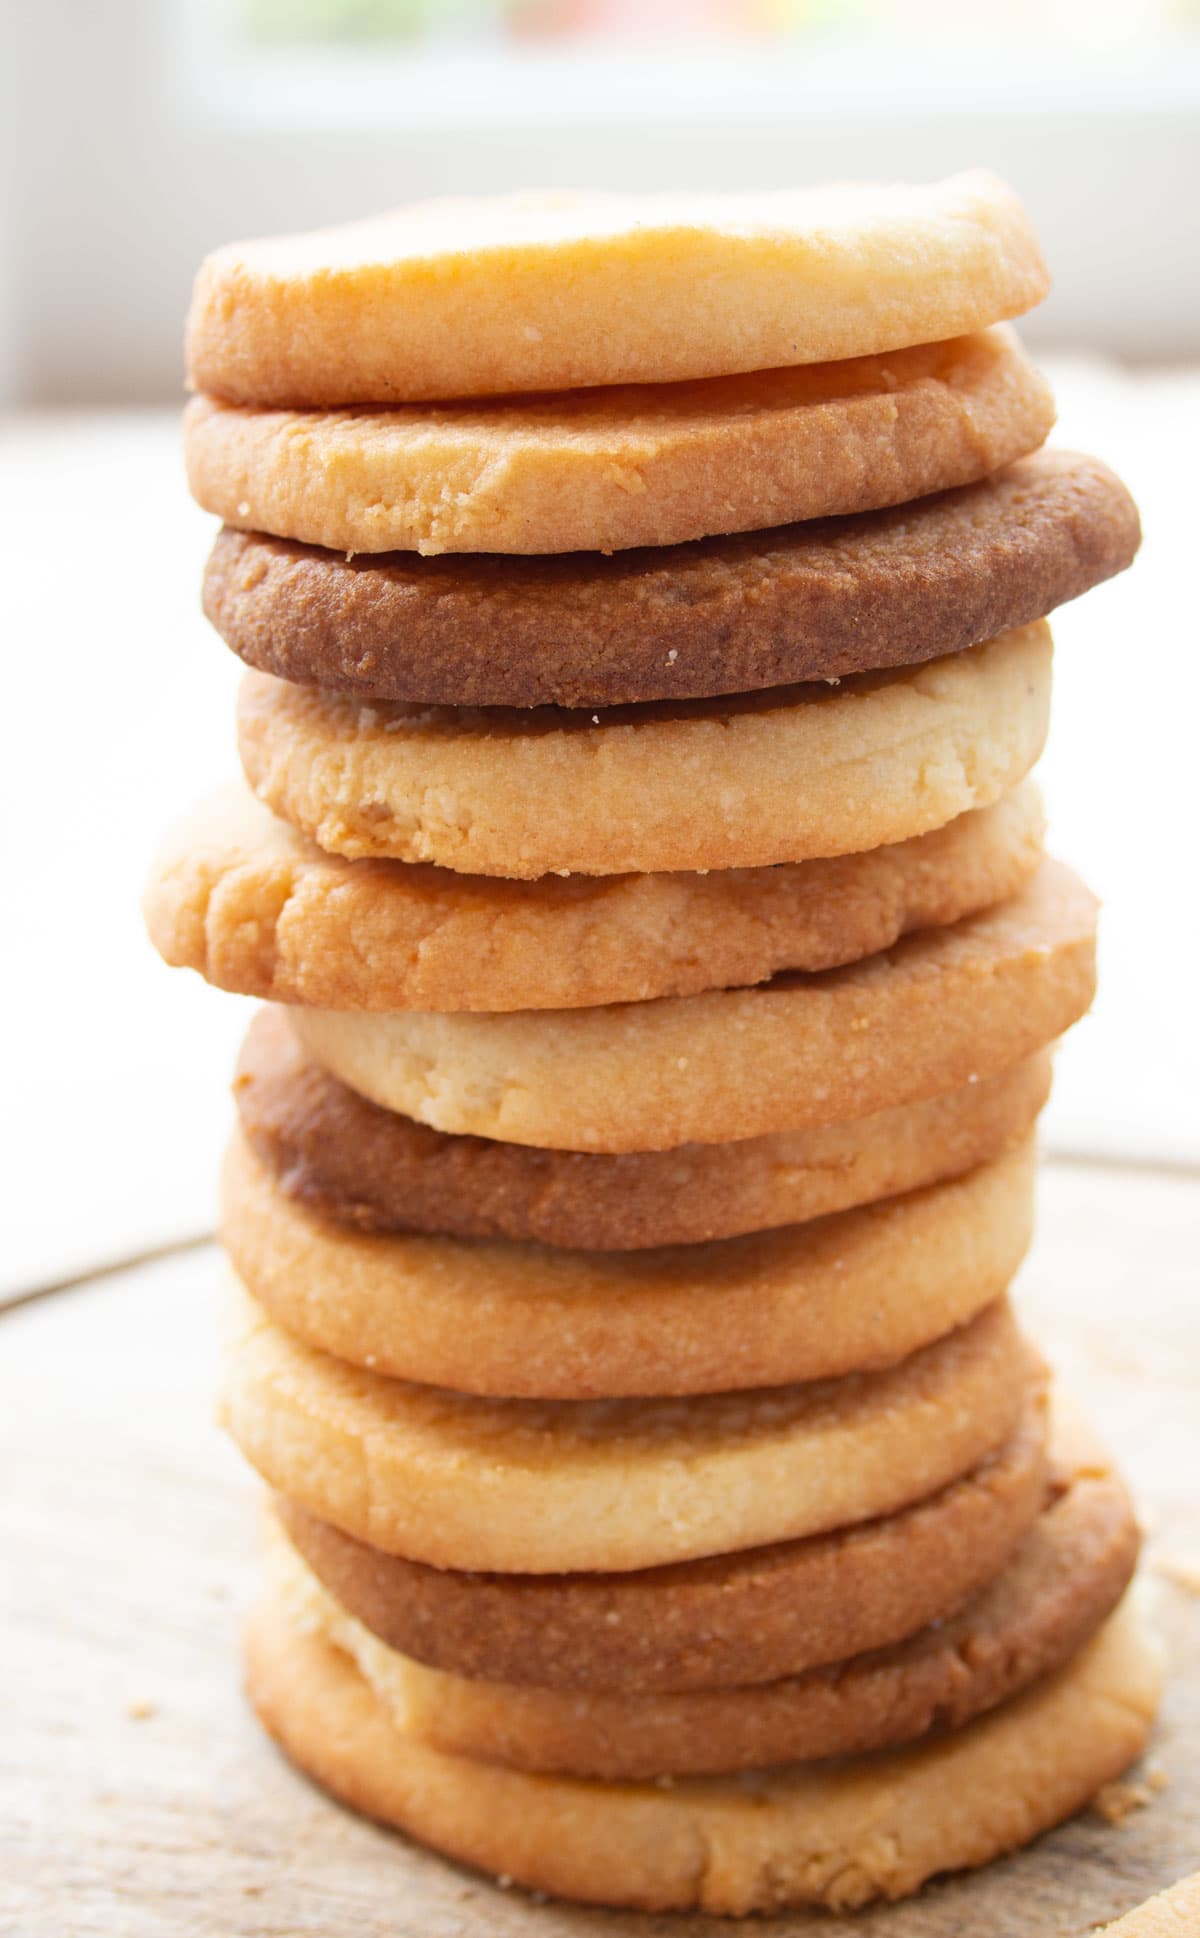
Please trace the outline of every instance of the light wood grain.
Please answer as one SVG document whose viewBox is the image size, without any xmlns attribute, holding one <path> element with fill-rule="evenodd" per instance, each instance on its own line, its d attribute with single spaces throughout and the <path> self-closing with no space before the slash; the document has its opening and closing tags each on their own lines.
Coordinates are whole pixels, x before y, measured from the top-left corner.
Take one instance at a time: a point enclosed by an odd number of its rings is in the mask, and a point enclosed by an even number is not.
<svg viewBox="0 0 1200 1938">
<path fill-rule="evenodd" d="M 263 1739 L 239 1696 L 238 1628 L 253 1591 L 256 1486 L 210 1423 L 220 1275 L 216 1254 L 206 1249 L 36 1302 L 0 1317 L 0 1620 L 4 1689 L 0 1752 L 0 1934 L 22 1938 L 269 1938 L 305 1934 L 352 1938 L 692 1938 L 729 1929 L 714 1921 L 622 1917 L 544 1904 L 496 1888 L 342 1812 L 290 1770 Z M 1090 1813 L 1013 1860 L 855 1919 L 781 1920 L 767 1930 L 816 1930 L 830 1938 L 1073 1938 L 1194 1867 L 1200 1846 L 1200 1506 L 1200 1421 L 1195 1397 L 1200 1366 L 1200 1193 L 1188 1180 L 1055 1164 L 1044 1175 L 1041 1237 L 1023 1281 L 1023 1311 L 1131 1475 L 1151 1529 L 1149 1565 L 1174 1661 L 1168 1703 L 1147 1767 L 1167 1785 L 1119 1828 Z"/>
</svg>

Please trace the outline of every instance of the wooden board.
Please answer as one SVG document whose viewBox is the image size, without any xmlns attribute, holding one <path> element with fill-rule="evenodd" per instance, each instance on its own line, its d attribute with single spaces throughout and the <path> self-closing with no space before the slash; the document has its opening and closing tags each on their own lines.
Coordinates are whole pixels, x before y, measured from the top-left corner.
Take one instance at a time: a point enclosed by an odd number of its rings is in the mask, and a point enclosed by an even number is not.
<svg viewBox="0 0 1200 1938">
<path fill-rule="evenodd" d="M 280 1938 L 312 1933 L 337 1938 L 690 1938 L 729 1930 L 720 1921 L 622 1916 L 540 1903 L 500 1889 L 345 1814 L 287 1767 L 261 1735 L 239 1696 L 238 1629 L 253 1591 L 255 1485 L 210 1423 L 221 1269 L 208 1248 L 51 1296 L 0 1316 L 0 1656 L 0 1932 L 14 1938 Z M 918 1901 L 846 1919 L 790 1917 L 766 1928 L 879 1938 L 1072 1938 L 1200 1863 L 1200 1297 L 1200 1186 L 1190 1177 L 1061 1164 L 1046 1171 L 1040 1241 L 1022 1282 L 1024 1315 L 1127 1467 L 1150 1530 L 1147 1568 L 1174 1660 L 1168 1702 L 1142 1781 L 1166 1784 L 1117 1828 L 1091 1812 L 1010 1862 L 930 1887 Z"/>
</svg>

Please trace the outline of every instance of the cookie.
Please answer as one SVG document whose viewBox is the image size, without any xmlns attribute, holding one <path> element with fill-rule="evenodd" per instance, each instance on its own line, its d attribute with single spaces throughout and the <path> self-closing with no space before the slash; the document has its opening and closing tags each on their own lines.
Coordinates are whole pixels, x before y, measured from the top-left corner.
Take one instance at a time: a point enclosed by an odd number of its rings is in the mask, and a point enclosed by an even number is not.
<svg viewBox="0 0 1200 1938">
<path fill-rule="evenodd" d="M 909 839 L 995 801 L 1028 773 L 1044 746 L 1049 716 L 1052 646 L 1048 624 L 1039 622 L 925 666 L 716 700 L 664 703 L 598 713 L 377 707 L 248 672 L 241 686 L 238 713 L 239 750 L 245 775 L 260 800 L 331 853 L 437 864 L 463 873 L 520 878 L 739 869 L 860 852 Z"/>
<path fill-rule="evenodd" d="M 430 400 L 630 382 L 659 382 L 834 359 L 952 336 L 1028 310 L 1046 295 L 1049 279 L 1029 218 L 1013 192 L 987 171 L 972 169 L 931 185 L 847 184 L 746 195 L 538 193 L 426 201 L 323 231 L 228 244 L 207 256 L 197 276 L 187 330 L 188 383 L 241 402 L 313 405 Z"/>
<path fill-rule="evenodd" d="M 816 1904 L 840 1910 L 909 1895 L 939 1872 L 979 1865 L 1023 1845 L 1076 1811 L 1139 1755 L 1147 1742 L 1163 1684 L 1161 1650 L 1128 1599 L 1071 1664 L 968 1726 L 902 1749 L 830 1765 L 792 1764 L 753 1775 L 681 1779 L 670 1787 L 539 1776 L 439 1753 L 400 1731 L 347 1655 L 274 1603 L 261 1606 L 247 1636 L 247 1687 L 263 1725 L 295 1762 L 343 1802 L 503 1881 L 585 1902 L 653 1911 L 694 1909 L 717 1915 L 742 1915 Z"/>
<path fill-rule="evenodd" d="M 503 1238 L 577 1249 L 622 1251 L 719 1239 L 825 1216 L 953 1177 L 1001 1155 L 1028 1134 L 1050 1090 L 1051 1054 L 1043 1051 L 990 1079 L 870 1118 L 733 1143 L 613 1156 L 555 1151 L 439 1132 L 367 1101 L 306 1057 L 281 1011 L 264 1009 L 257 1013 L 241 1050 L 234 1089 L 243 1135 L 282 1191 L 320 1216 L 367 1232 L 414 1231 L 478 1239 Z"/>
<path fill-rule="evenodd" d="M 1200 1928 L 1200 1872 L 1197 1872 L 1137 1907 L 1124 1917 L 1104 1926 L 1098 1938 L 1192 1938 Z"/>
<path fill-rule="evenodd" d="M 475 554 L 423 560 L 404 553 L 351 557 L 263 534 L 223 529 L 204 573 L 204 611 L 227 643 L 249 666 L 296 683 L 329 687 L 369 700 L 477 706 L 600 708 L 647 700 L 703 697 L 836 677 L 942 657 L 1044 616 L 1130 564 L 1140 539 L 1136 506 L 1117 477 L 1094 458 L 1045 448 L 987 479 L 898 508 L 649 550 L 518 559 Z"/>
<path fill-rule="evenodd" d="M 620 1154 L 759 1137 L 898 1108 L 994 1076 L 1055 1039 L 1086 1010 L 1094 989 L 1096 900 L 1064 865 L 1048 860 L 1012 901 L 954 926 L 910 937 L 888 952 L 817 977 L 782 976 L 763 986 L 641 1004 L 500 1016 L 289 1010 L 290 1025 L 308 1054 L 335 1077 L 375 1103 L 446 1131 L 544 1147 Z"/>
<path fill-rule="evenodd" d="M 1035 1367 L 1019 1424 L 1004 1445 L 971 1471 L 915 1505 L 842 1531 L 651 1569 L 624 1573 L 527 1576 L 437 1569 L 371 1548 L 278 1495 L 272 1505 L 290 1540 L 337 1602 L 389 1647 L 456 1675 L 560 1689 L 606 1690 L 630 1695 L 768 1682 L 892 1643 L 952 1613 L 1003 1569 L 1044 1504 L 1046 1484 L 1047 1385 Z"/>
<path fill-rule="evenodd" d="M 686 1398 L 552 1401 L 486 1399 L 402 1382 L 348 1366 L 290 1336 L 242 1293 L 224 1379 L 222 1417 L 240 1448 L 272 1488 L 371 1546 L 443 1567 L 537 1574 L 638 1569 L 814 1534 L 884 1515 L 924 1498 L 973 1468 L 1012 1434 L 1024 1406 L 1029 1376 L 1028 1354 L 1003 1299 L 961 1329 L 888 1369 L 823 1382 Z"/>
<path fill-rule="evenodd" d="M 1052 397 L 1011 330 L 1002 328 L 875 356 L 663 386 L 630 386 L 430 407 L 319 412 L 263 409 L 194 397 L 184 413 L 184 453 L 192 496 L 228 524 L 347 552 L 478 552 L 525 554 L 618 550 L 663 545 L 891 505 L 983 478 L 1041 445 L 1055 420 Z"/>
<path fill-rule="evenodd" d="M 281 1192 L 238 1134 L 227 1154 L 222 1180 L 220 1238 L 241 1283 L 280 1325 L 312 1346 L 378 1373 L 471 1394 L 568 1400 L 698 1394 L 823 1379 L 893 1364 L 974 1317 L 1007 1289 L 1032 1236 L 1035 1155 L 1032 1138 L 1005 1157 L 962 1178 L 809 1223 L 704 1245 L 605 1254 L 434 1236 L 367 1235 L 321 1220 Z"/>
<path fill-rule="evenodd" d="M 763 981 L 782 969 L 822 970 L 878 952 L 909 931 L 948 924 L 1016 894 L 1041 860 L 1044 817 L 1035 785 L 1027 781 L 1000 800 L 908 841 L 858 854 L 760 869 L 517 882 L 399 861 L 350 861 L 327 854 L 237 786 L 203 803 L 171 834 L 156 861 L 143 906 L 151 937 L 167 962 L 196 969 L 212 983 L 238 993 L 333 1008 L 507 1011 L 641 1000 Z"/>
<path fill-rule="evenodd" d="M 1092 1474 L 1095 1444 L 1083 1448 L 1080 1463 L 1060 1472 L 1040 1514 L 1009 1566 L 962 1610 L 892 1646 L 771 1683 L 659 1695 L 585 1692 L 468 1679 L 427 1667 L 390 1648 L 347 1613 L 319 1582 L 275 1524 L 267 1542 L 268 1593 L 351 1657 L 401 1732 L 448 1754 L 529 1770 L 621 1781 L 652 1780 L 661 1776 L 720 1774 L 794 1761 L 857 1755 L 912 1742 L 932 1730 L 955 1730 L 1064 1665 L 1110 1615 L 1127 1588 L 1137 1559 L 1139 1536 L 1128 1494 L 1115 1474 Z"/>
</svg>

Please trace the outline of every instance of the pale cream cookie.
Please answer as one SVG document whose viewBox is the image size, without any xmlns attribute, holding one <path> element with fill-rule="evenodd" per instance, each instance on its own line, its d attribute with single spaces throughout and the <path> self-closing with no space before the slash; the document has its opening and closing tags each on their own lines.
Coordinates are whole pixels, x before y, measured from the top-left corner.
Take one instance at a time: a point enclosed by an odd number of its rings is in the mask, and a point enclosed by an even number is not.
<svg viewBox="0 0 1200 1938">
<path fill-rule="evenodd" d="M 464 1011 L 572 1007 L 647 999 L 759 982 L 786 968 L 817 972 L 877 952 L 913 930 L 945 925 L 1016 894 L 1041 860 L 1044 818 L 1036 786 L 1028 780 L 996 802 L 905 842 L 861 853 L 767 868 L 517 882 L 399 861 L 351 861 L 329 855 L 236 785 L 203 803 L 173 831 L 155 861 L 143 906 L 151 938 L 169 964 L 196 969 L 216 986 L 281 1002 L 343 1009 Z"/>
<path fill-rule="evenodd" d="M 271 410 L 198 396 L 185 409 L 184 447 L 189 487 L 199 503 L 231 525 L 347 552 L 535 554 L 620 551 L 881 508 L 982 479 L 1042 445 L 1054 422 L 1053 397 L 1009 328 L 1002 327 L 882 355 L 670 385 L 632 386 L 438 406 L 322 411 Z"/>
<path fill-rule="evenodd" d="M 713 1243 L 631 1252 L 591 1252 L 423 1235 L 368 1235 L 318 1218 L 282 1193 L 240 1136 L 234 1136 L 223 1171 L 220 1239 L 249 1294 L 289 1332 L 342 1360 L 395 1377 L 472 1394 L 572 1400 L 702 1393 L 823 1379 L 893 1364 L 973 1318 L 1007 1289 L 1032 1236 L 1035 1154 L 1032 1141 L 957 1180 L 812 1222 Z"/>
<path fill-rule="evenodd" d="M 1086 1011 L 1094 989 L 1096 900 L 1064 865 L 1048 860 L 1014 900 L 954 926 L 913 936 L 878 957 L 815 977 L 782 976 L 763 986 L 639 1004 L 493 1016 L 291 1009 L 290 1024 L 308 1053 L 338 1079 L 377 1104 L 448 1132 L 589 1152 L 642 1152 L 691 1143 L 718 1143 L 833 1123 L 910 1104 L 994 1076 L 1056 1038 Z"/>
<path fill-rule="evenodd" d="M 243 402 L 306 405 L 414 401 L 629 382 L 655 382 L 834 359 L 945 338 L 1028 310 L 1048 292 L 1047 272 L 1028 216 L 1011 189 L 978 168 L 927 185 L 847 183 L 752 194 L 621 194 L 563 191 L 430 200 L 334 228 L 225 245 L 206 257 L 197 276 L 187 331 L 188 383 Z"/>
<path fill-rule="evenodd" d="M 717 700 L 654 704 L 590 715 L 545 708 L 520 711 L 373 706 L 250 672 L 241 686 L 238 715 L 239 750 L 247 779 L 261 800 L 331 853 L 437 864 L 467 874 L 521 878 L 740 869 L 862 852 L 926 833 L 997 799 L 1024 778 L 1044 747 L 1049 715 L 1053 647 L 1049 626 L 1041 621 L 925 666 Z"/>
<path fill-rule="evenodd" d="M 584 1902 L 656 1911 L 691 1909 L 736 1916 L 808 1905 L 845 1909 L 909 1895 L 939 1872 L 977 1866 L 1024 1845 L 1077 1810 L 1143 1752 L 1163 1686 L 1161 1650 L 1128 1599 L 1072 1663 L 964 1728 L 909 1747 L 833 1764 L 795 1764 L 723 1778 L 682 1778 L 669 1787 L 534 1775 L 435 1751 L 399 1730 L 346 1653 L 276 1604 L 266 1603 L 254 1618 L 247 1639 L 247 1684 L 260 1720 L 297 1764 L 344 1802 L 508 1883 Z"/>
<path fill-rule="evenodd" d="M 893 1512 L 948 1485 L 1005 1443 L 1022 1414 L 1030 1375 L 1028 1353 L 1003 1299 L 966 1326 L 888 1369 L 827 1381 L 684 1398 L 571 1401 L 484 1398 L 402 1382 L 344 1364 L 289 1335 L 242 1292 L 227 1357 L 221 1416 L 244 1453 L 271 1487 L 368 1544 L 438 1566 L 531 1573 L 636 1569 L 816 1534 Z"/>
</svg>

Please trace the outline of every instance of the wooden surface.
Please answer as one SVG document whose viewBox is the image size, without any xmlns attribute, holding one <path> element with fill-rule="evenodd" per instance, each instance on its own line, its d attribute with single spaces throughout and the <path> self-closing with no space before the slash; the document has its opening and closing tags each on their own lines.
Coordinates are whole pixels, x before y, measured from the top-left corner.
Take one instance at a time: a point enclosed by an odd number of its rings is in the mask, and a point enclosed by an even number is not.
<svg viewBox="0 0 1200 1938">
<path fill-rule="evenodd" d="M 4 1690 L 0 1736 L 0 1932 L 7 1938 L 430 1938 L 687 1938 L 730 1929 L 715 1921 L 625 1917 L 544 1904 L 494 1887 L 342 1812 L 287 1767 L 260 1734 L 239 1696 L 238 1630 L 253 1591 L 255 1484 L 210 1423 L 221 1270 L 208 1247 L 15 1307 L 0 1316 L 0 1626 Z M 1126 1168 L 1053 1164 L 1044 1173 L 1040 1240 L 1021 1283 L 1026 1321 L 1091 1411 L 1136 1488 L 1150 1532 L 1146 1574 L 1173 1657 L 1168 1699 L 1155 1744 L 1138 1778 L 1150 1800 L 1118 1827 L 1091 1813 L 992 1871 L 931 1886 L 919 1900 L 847 1920 L 790 1918 L 767 1929 L 906 1938 L 1074 1938 L 1200 1863 L 1200 1297 L 1200 1184 L 1185 1176 Z"/>
</svg>

